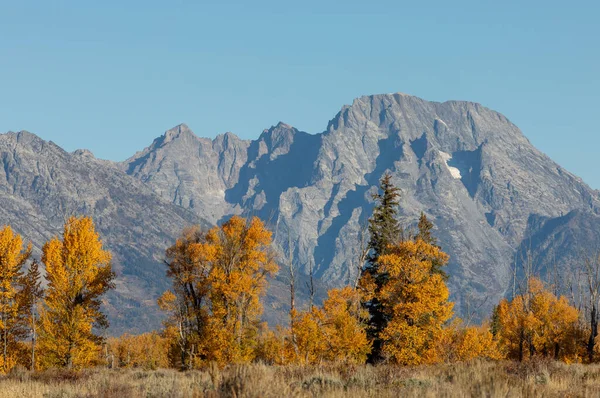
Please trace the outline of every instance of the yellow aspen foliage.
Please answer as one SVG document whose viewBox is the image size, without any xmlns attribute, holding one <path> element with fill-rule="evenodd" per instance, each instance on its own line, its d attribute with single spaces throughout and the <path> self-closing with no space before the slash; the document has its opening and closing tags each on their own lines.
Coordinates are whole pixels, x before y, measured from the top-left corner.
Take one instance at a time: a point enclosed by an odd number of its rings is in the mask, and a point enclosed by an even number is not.
<svg viewBox="0 0 600 398">
<path fill-rule="evenodd" d="M 264 295 L 267 285 L 267 276 L 273 275 L 279 270 L 270 248 L 272 236 L 261 220 L 255 217 L 248 221 L 235 215 L 220 228 L 214 228 L 209 231 L 204 248 L 213 264 L 209 278 L 211 289 L 209 294 L 212 314 L 208 323 L 209 335 L 217 337 L 206 342 L 205 352 L 208 360 L 214 360 L 220 363 L 232 363 L 247 362 L 253 359 L 262 307 L 260 297 Z"/>
<path fill-rule="evenodd" d="M 210 289 L 209 275 L 211 271 L 215 248 L 206 245 L 205 236 L 198 226 L 184 229 L 174 245 L 167 249 L 166 254 L 168 267 L 167 274 L 173 281 L 173 292 L 168 291 L 157 301 L 160 309 L 172 315 L 166 325 L 175 328 L 173 332 L 181 360 L 180 367 L 191 368 L 199 351 L 199 338 L 206 333 L 206 325 L 209 312 L 208 293 Z"/>
<path fill-rule="evenodd" d="M 286 362 L 305 365 L 332 362 L 350 364 L 357 364 L 365 362 L 372 346 L 367 338 L 365 323 L 368 317 L 368 313 L 361 305 L 361 297 L 358 291 L 350 287 L 345 287 L 340 289 L 331 289 L 328 293 L 328 297 L 324 302 L 322 308 L 314 307 L 307 311 L 292 311 L 293 323 L 289 338 L 285 340 Z"/>
<path fill-rule="evenodd" d="M 325 337 L 323 327 L 324 314 L 322 310 L 314 306 L 311 310 L 298 312 L 294 310 L 291 314 L 294 320 L 292 331 L 295 343 L 295 347 L 288 346 L 289 362 L 303 365 L 314 364 L 319 364 L 324 360 L 325 352 L 328 346 Z"/>
<path fill-rule="evenodd" d="M 288 347 L 287 345 L 290 337 L 289 330 L 278 325 L 275 330 L 271 330 L 265 322 L 260 327 L 259 335 L 257 344 L 255 360 L 270 365 L 284 365 L 289 363 L 289 355 L 287 352 Z"/>
<path fill-rule="evenodd" d="M 389 321 L 380 336 L 383 342 L 383 354 L 391 362 L 404 365 L 413 365 L 437 363 L 442 360 L 437 343 L 443 336 L 443 326 L 452 316 L 453 303 L 448 301 L 449 293 L 442 274 L 434 270 L 434 265 L 438 267 L 447 263 L 449 257 L 436 246 L 418 239 L 414 241 L 405 241 L 389 247 L 388 251 L 378 259 L 380 270 L 386 276 L 386 282 L 376 294 L 384 309 Z"/>
<path fill-rule="evenodd" d="M 574 336 L 578 326 L 579 314 L 577 310 L 569 304 L 567 299 L 563 296 L 558 298 L 549 291 L 544 289 L 540 281 L 533 292 L 534 296 L 532 303 L 532 311 L 539 320 L 538 327 L 533 338 L 533 343 L 536 347 L 536 351 L 541 353 L 544 356 L 552 356 L 553 358 L 569 362 L 578 361 Z"/>
<path fill-rule="evenodd" d="M 357 285 L 357 289 L 360 293 L 362 298 L 362 303 L 367 303 L 373 301 L 376 297 L 376 292 L 378 291 L 378 287 L 375 279 L 372 274 L 365 272 L 360 275 Z"/>
<path fill-rule="evenodd" d="M 565 297 L 558 298 L 544 287 L 543 283 L 535 278 L 531 278 L 528 284 L 529 288 L 526 293 L 515 297 L 512 301 L 502 300 L 496 309 L 495 313 L 497 333 L 500 349 L 510 359 L 524 360 L 536 356 L 549 357 L 567 362 L 581 361 L 581 354 L 576 344 L 579 327 L 579 312 L 569 304 Z"/>
<path fill-rule="evenodd" d="M 120 337 L 108 339 L 107 344 L 108 354 L 107 358 L 108 364 L 111 368 L 142 368 L 148 370 L 153 370 L 159 368 L 165 368 L 169 367 L 169 341 L 164 337 L 155 332 L 151 332 L 138 335 L 133 335 L 125 334 Z"/>
<path fill-rule="evenodd" d="M 486 325 L 481 326 L 470 326 L 458 331 L 455 338 L 455 353 L 457 361 L 468 361 L 477 358 L 484 358 L 497 360 L 503 358 L 502 357 L 498 350 L 497 343 L 494 339 L 492 333 Z"/>
<path fill-rule="evenodd" d="M 108 327 L 107 317 L 100 310 L 101 296 L 113 287 L 114 274 L 111 267 L 111 254 L 103 249 L 101 240 L 95 230 L 92 219 L 88 217 L 71 217 L 65 224 L 62 239 L 54 238 L 45 244 L 43 248 L 42 261 L 46 267 L 47 289 L 40 315 L 39 345 L 40 357 L 43 367 L 66 367 L 70 369 L 77 369 L 94 364 L 97 360 L 103 338 L 94 334 L 93 327 Z"/>
<path fill-rule="evenodd" d="M 163 333 L 168 339 L 170 343 L 169 358 L 171 366 L 178 368 L 192 369 L 197 360 L 199 341 L 200 338 L 206 330 L 204 326 L 206 320 L 203 316 L 200 332 L 196 329 L 195 318 L 192 314 L 194 312 L 188 303 L 185 302 L 183 297 L 177 295 L 170 291 L 166 291 L 158 298 L 157 303 L 160 309 L 170 314 L 169 318 L 164 321 L 164 328 Z"/>
<path fill-rule="evenodd" d="M 192 327 L 190 327 L 190 309 L 185 307 L 184 303 L 172 292 L 168 290 L 158 298 L 157 303 L 160 309 L 170 315 L 164 322 L 164 327 L 162 334 L 168 342 L 168 358 L 170 367 L 192 369 L 196 357 L 190 354 L 195 351 L 191 349 L 195 344 L 197 345 L 198 334 L 193 332 Z"/>
<path fill-rule="evenodd" d="M 498 360 L 503 358 L 498 348 L 498 344 L 490 330 L 489 325 L 485 324 L 478 326 L 470 326 L 464 327 L 461 320 L 457 319 L 450 327 L 446 328 L 442 337 L 438 343 L 441 354 L 442 353 L 444 362 L 463 362 L 472 360 L 478 358 L 483 358 L 493 360 Z"/>
<path fill-rule="evenodd" d="M 9 226 L 5 226 L 0 232 L 0 344 L 2 348 L 0 355 L 0 371 L 6 373 L 16 365 L 20 347 L 19 341 L 28 334 L 25 302 L 25 298 L 21 296 L 24 290 L 22 285 L 23 279 L 23 268 L 31 254 L 31 244 L 24 248 L 22 238 L 13 232 Z"/>
<path fill-rule="evenodd" d="M 522 360 L 525 350 L 526 338 L 532 318 L 527 316 L 527 312 L 524 310 L 523 297 L 519 295 L 509 302 L 505 299 L 501 300 L 495 310 L 496 335 L 499 342 L 499 347 L 503 355 L 511 359 L 517 359 Z"/>
<path fill-rule="evenodd" d="M 159 305 L 171 314 L 166 326 L 172 328 L 181 352 L 181 367 L 190 368 L 199 364 L 214 361 L 220 364 L 249 362 L 254 358 L 258 337 L 259 322 L 262 309 L 260 298 L 265 293 L 268 276 L 274 275 L 278 269 L 270 249 L 271 233 L 257 217 L 248 220 L 235 216 L 220 227 L 215 227 L 204 233 L 198 228 L 187 229 L 172 247 L 167 250 L 168 276 L 173 280 L 173 291 L 159 300 Z"/>
<path fill-rule="evenodd" d="M 37 362 L 36 356 L 37 340 L 38 310 L 40 304 L 40 300 L 43 298 L 44 290 L 42 286 L 41 274 L 39 270 L 39 264 L 37 260 L 34 260 L 25 274 L 21 278 L 22 289 L 20 295 L 20 313 L 24 322 L 27 326 L 24 328 L 29 336 L 29 342 L 25 345 L 27 350 L 22 353 L 21 358 L 19 362 L 22 366 L 27 367 L 31 370 L 35 370 Z"/>
<path fill-rule="evenodd" d="M 326 360 L 340 363 L 357 364 L 365 362 L 372 347 L 367 338 L 365 324 L 368 318 L 368 312 L 362 307 L 360 294 L 354 289 L 350 287 L 339 289 L 329 290 L 328 297 L 323 304 L 322 314 L 323 324 L 322 329 L 327 348 L 324 356 Z"/>
</svg>

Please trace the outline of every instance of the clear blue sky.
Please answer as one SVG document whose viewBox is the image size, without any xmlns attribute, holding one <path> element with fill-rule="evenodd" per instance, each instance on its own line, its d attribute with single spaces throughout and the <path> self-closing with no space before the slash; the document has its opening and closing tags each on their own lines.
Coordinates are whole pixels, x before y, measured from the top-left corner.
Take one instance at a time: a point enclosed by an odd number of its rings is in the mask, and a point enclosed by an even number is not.
<svg viewBox="0 0 600 398">
<path fill-rule="evenodd" d="M 121 161 L 141 149 L 170 127 L 185 121 L 198 135 L 211 137 L 227 130 L 249 139 L 280 120 L 312 133 L 321 132 L 339 109 L 357 96 L 398 91 L 437 101 L 456 99 L 475 101 L 501 112 L 519 126 L 535 145 L 594 187 L 600 188 L 598 149 L 600 145 L 600 7 L 597 1 L 334 1 L 126 1 L 0 1 L 0 131 L 27 129 L 70 150 L 87 147 L 99 157 Z"/>
</svg>

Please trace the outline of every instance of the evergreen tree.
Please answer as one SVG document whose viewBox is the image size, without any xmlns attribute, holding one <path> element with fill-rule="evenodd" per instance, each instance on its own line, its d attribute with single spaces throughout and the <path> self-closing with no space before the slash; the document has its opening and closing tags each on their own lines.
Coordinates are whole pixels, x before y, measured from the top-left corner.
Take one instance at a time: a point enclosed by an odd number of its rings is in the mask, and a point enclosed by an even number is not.
<svg viewBox="0 0 600 398">
<path fill-rule="evenodd" d="M 377 260 L 379 256 L 385 254 L 389 246 L 394 244 L 401 240 L 402 234 L 402 229 L 396 218 L 397 217 L 400 194 L 400 189 L 394 186 L 391 180 L 391 174 L 384 175 L 380 181 L 379 192 L 372 196 L 377 203 L 373 211 L 373 215 L 369 220 L 369 229 L 370 237 L 369 246 L 370 250 L 369 263 L 369 267 L 376 267 Z"/>
<path fill-rule="evenodd" d="M 387 281 L 387 274 L 380 272 L 378 260 L 380 256 L 385 255 L 392 246 L 403 239 L 403 231 L 397 219 L 398 208 L 400 195 L 400 189 L 394 186 L 391 180 L 391 176 L 388 172 L 380 181 L 379 192 L 373 195 L 373 199 L 377 202 L 369 222 L 370 241 L 368 246 L 370 251 L 367 264 L 361 276 L 359 285 L 363 292 L 363 305 L 369 312 L 368 335 L 373 344 L 369 359 L 371 363 L 378 362 L 382 359 L 381 355 L 382 343 L 379 335 L 389 320 L 383 310 L 378 298 L 378 292 Z"/>
<path fill-rule="evenodd" d="M 421 212 L 418 225 L 418 232 L 416 236 L 415 235 L 415 240 L 420 239 L 429 244 L 436 245 L 437 241 L 432 235 L 431 232 L 433 228 L 433 222 L 429 221 L 424 212 Z"/>
<path fill-rule="evenodd" d="M 437 240 L 432 234 L 433 224 L 426 216 L 424 212 L 421 212 L 418 225 L 418 231 L 414 238 L 415 241 L 419 239 L 426 243 L 439 248 L 437 244 Z M 430 259 L 432 263 L 431 272 L 434 274 L 438 274 L 442 277 L 444 281 L 447 281 L 448 277 L 447 273 L 442 268 L 445 264 L 439 262 L 436 258 Z"/>
</svg>

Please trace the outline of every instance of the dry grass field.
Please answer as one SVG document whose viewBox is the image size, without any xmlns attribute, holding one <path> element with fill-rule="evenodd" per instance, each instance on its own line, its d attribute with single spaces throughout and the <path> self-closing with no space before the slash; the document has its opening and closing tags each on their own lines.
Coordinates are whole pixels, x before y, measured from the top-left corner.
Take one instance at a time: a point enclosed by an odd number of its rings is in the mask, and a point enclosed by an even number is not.
<svg viewBox="0 0 600 398">
<path fill-rule="evenodd" d="M 115 370 L 99 369 L 73 373 L 54 371 L 32 374 L 24 370 L 16 371 L 0 380 L 0 397 L 47 397 L 51 398 L 90 397 L 286 397 L 411 397 L 581 397 L 600 397 L 600 365 L 570 365 L 554 362 L 534 362 L 525 364 L 478 361 L 473 363 L 409 368 L 389 366 L 372 367 L 368 366 L 348 367 L 279 367 L 259 365 L 232 366 L 221 370 L 214 367 L 202 371 L 180 372 L 173 370 Z"/>
</svg>

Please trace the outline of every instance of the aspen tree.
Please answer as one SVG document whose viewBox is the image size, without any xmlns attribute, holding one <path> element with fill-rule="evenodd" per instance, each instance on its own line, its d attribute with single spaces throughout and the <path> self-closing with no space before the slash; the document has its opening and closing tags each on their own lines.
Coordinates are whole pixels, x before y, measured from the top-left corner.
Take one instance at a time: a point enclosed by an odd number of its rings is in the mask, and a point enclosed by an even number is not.
<svg viewBox="0 0 600 398">
<path fill-rule="evenodd" d="M 13 232 L 10 226 L 5 226 L 0 232 L 0 335 L 2 350 L 0 358 L 0 371 L 7 372 L 16 365 L 18 344 L 27 332 L 27 323 L 24 314 L 22 291 L 22 282 L 23 268 L 31 254 L 31 244 L 24 248 L 21 236 Z"/>
<path fill-rule="evenodd" d="M 36 369 L 36 349 L 37 343 L 38 305 L 43 297 L 44 291 L 41 284 L 41 274 L 39 270 L 39 263 L 35 260 L 34 260 L 28 270 L 22 278 L 22 286 L 21 303 L 22 311 L 28 326 L 30 337 L 31 350 L 30 363 L 29 367 L 32 371 Z"/>
<path fill-rule="evenodd" d="M 111 254 L 104 249 L 99 236 L 95 230 L 92 219 L 88 217 L 72 217 L 66 222 L 61 239 L 55 237 L 44 245 L 42 259 L 45 266 L 48 285 L 40 315 L 39 346 L 40 358 L 45 367 L 65 367 L 69 369 L 77 369 L 91 365 L 96 361 L 101 347 L 102 338 L 94 333 L 94 327 L 104 328 L 108 326 L 107 318 L 101 311 L 101 298 L 113 285 L 114 274 L 111 267 Z"/>
<path fill-rule="evenodd" d="M 537 356 L 547 357 L 568 362 L 577 361 L 580 357 L 576 342 L 579 329 L 579 312 L 571 305 L 565 297 L 557 297 L 548 290 L 539 279 L 531 277 L 528 284 L 528 291 L 521 295 L 517 295 L 512 301 L 502 300 L 495 311 L 496 333 L 500 349 L 509 359 L 522 360 Z M 529 305 L 523 305 L 527 298 Z"/>
<path fill-rule="evenodd" d="M 380 269 L 389 277 L 378 293 L 379 300 L 389 321 L 381 335 L 383 343 L 383 353 L 391 362 L 406 365 L 414 365 L 441 362 L 441 357 L 436 343 L 443 337 L 443 326 L 452 316 L 453 303 L 448 301 L 449 292 L 442 275 L 433 271 L 434 264 L 447 264 L 448 256 L 437 247 L 418 239 L 414 241 L 407 241 L 389 247 L 388 252 L 378 259 Z"/>
<path fill-rule="evenodd" d="M 263 309 L 259 299 L 266 291 L 267 277 L 276 273 L 278 269 L 271 247 L 272 236 L 262 221 L 255 217 L 249 220 L 234 216 L 220 227 L 215 227 L 204 233 L 198 228 L 185 232 L 167 252 L 168 276 L 173 280 L 173 291 L 165 293 L 158 304 L 172 315 L 167 323 L 172 335 L 178 335 L 178 341 L 182 349 L 183 367 L 192 367 L 196 361 L 205 362 L 215 361 L 220 364 L 248 362 L 253 359 L 258 341 L 259 320 Z"/>
</svg>

